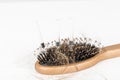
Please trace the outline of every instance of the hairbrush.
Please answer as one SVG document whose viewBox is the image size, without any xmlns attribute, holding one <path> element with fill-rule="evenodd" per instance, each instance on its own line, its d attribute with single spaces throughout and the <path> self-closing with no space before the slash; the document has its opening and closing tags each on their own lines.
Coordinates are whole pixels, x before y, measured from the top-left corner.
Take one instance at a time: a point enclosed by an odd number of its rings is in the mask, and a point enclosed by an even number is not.
<svg viewBox="0 0 120 80">
<path fill-rule="evenodd" d="M 38 49 L 38 53 L 37 60 L 35 64 L 35 68 L 37 72 L 44 74 L 52 75 L 61 74 L 76 72 L 82 70 L 83 70 L 92 66 L 103 60 L 120 56 L 120 44 L 113 45 L 105 47 L 103 47 L 100 45 L 102 44 L 95 40 L 94 42 L 92 39 L 88 38 L 77 37 L 77 38 L 70 39 L 68 38 L 62 39 L 58 41 L 53 41 L 50 43 L 41 43 L 41 45 Z"/>
</svg>

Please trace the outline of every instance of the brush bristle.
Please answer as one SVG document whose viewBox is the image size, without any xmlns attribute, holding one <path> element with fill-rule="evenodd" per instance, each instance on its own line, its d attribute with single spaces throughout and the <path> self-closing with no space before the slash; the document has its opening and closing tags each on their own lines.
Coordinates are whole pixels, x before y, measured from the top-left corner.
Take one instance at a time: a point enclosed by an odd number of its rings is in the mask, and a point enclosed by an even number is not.
<svg viewBox="0 0 120 80">
<path fill-rule="evenodd" d="M 52 46 L 50 46 L 46 48 L 45 47 L 43 51 L 40 51 L 39 55 L 37 57 L 38 60 L 41 65 L 54 66 L 65 65 L 73 63 L 77 63 L 78 62 L 83 61 L 92 57 L 99 53 L 100 53 L 100 43 L 97 43 L 97 41 L 94 41 L 94 43 L 90 41 L 92 39 L 83 38 L 85 39 L 77 38 L 76 38 L 72 40 L 67 39 L 63 39 L 59 42 L 57 42 L 55 41 L 56 46 L 55 44 L 54 46 L 52 41 Z M 43 46 L 43 43 L 42 44 Z"/>
</svg>

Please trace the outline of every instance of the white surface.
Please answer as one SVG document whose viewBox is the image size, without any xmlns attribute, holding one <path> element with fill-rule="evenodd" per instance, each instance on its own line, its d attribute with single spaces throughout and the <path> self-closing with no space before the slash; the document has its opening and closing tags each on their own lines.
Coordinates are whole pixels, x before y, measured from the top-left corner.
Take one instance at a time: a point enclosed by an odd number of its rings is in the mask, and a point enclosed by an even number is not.
<svg viewBox="0 0 120 80">
<path fill-rule="evenodd" d="M 110 45 L 118 43 L 120 43 L 120 33 L 119 29 L 120 25 L 120 4 L 119 0 L 99 0 L 101 1 L 93 0 L 86 1 L 81 0 L 83 1 L 59 2 L 23 2 L 4 2 L 0 1 L 0 80 L 40 80 L 33 75 L 35 75 L 34 66 L 35 59 L 33 55 L 33 51 L 38 47 L 40 42 L 41 42 L 40 31 L 44 40 L 45 41 L 57 38 L 60 31 L 62 37 L 69 36 L 72 34 L 69 32 L 74 32 L 74 36 L 75 35 L 79 33 L 83 33 L 86 34 L 94 39 L 100 40 L 103 44 L 104 45 Z M 109 80 L 120 80 L 119 73 L 120 75 L 120 58 L 114 58 L 116 59 L 112 59 L 101 62 L 89 69 L 92 69 L 98 73 L 102 74 L 103 75 Z M 71 29 L 73 25 L 74 29 Z M 65 34 L 67 35 L 62 35 Z"/>
</svg>

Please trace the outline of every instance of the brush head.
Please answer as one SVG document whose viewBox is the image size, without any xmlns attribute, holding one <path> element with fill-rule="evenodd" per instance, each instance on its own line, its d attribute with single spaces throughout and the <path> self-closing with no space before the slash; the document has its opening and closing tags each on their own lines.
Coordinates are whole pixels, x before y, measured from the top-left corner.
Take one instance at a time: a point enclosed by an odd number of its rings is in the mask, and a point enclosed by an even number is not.
<svg viewBox="0 0 120 80">
<path fill-rule="evenodd" d="M 85 38 L 73 38 L 72 40 L 68 39 L 63 39 L 58 42 L 56 41 L 53 42 L 53 40 L 51 43 L 47 44 L 46 43 L 47 47 L 45 45 L 43 50 L 40 50 L 39 55 L 38 54 L 37 58 L 39 62 L 39 64 L 46 66 L 57 66 L 70 64 L 75 63 L 82 61 L 83 61 L 90 58 L 94 56 L 100 52 L 100 46 L 101 44 L 96 41 L 92 41 L 91 39 Z M 43 46 L 43 42 L 42 44 L 41 46 Z M 42 48 L 44 47 L 40 47 Z M 50 45 L 52 46 L 49 46 Z"/>
</svg>

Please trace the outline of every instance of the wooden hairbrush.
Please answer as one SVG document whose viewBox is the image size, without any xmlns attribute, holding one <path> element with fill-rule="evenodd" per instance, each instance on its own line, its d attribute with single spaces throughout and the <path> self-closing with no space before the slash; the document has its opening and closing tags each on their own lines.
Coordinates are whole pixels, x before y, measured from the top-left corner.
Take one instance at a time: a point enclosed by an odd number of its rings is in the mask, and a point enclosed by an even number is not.
<svg viewBox="0 0 120 80">
<path fill-rule="evenodd" d="M 54 46 L 46 48 L 47 49 L 41 50 L 41 51 L 37 58 L 38 58 L 38 61 L 36 61 L 35 66 L 36 71 L 42 74 L 53 75 L 69 73 L 76 72 L 82 70 L 83 70 L 92 66 L 96 64 L 100 61 L 111 58 L 118 57 L 120 56 L 120 44 L 113 45 L 105 47 L 100 47 L 100 43 L 98 43 L 96 44 L 97 41 L 96 40 L 93 44 L 91 41 L 91 39 L 83 38 L 85 39 L 79 38 L 74 38 L 74 40 L 65 39 L 59 42 L 55 41 L 56 44 Z M 43 43 L 41 45 L 43 49 L 45 46 L 45 44 Z"/>
</svg>

